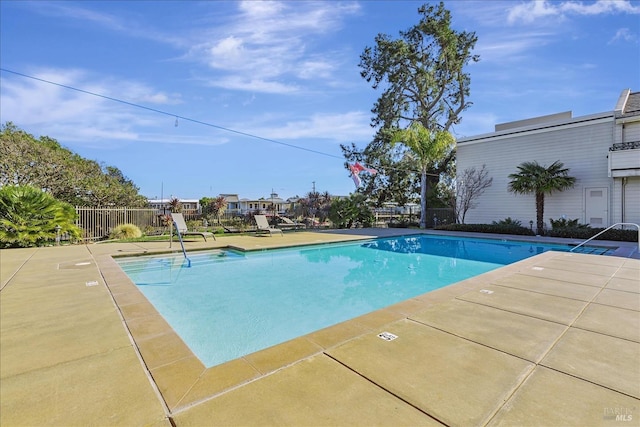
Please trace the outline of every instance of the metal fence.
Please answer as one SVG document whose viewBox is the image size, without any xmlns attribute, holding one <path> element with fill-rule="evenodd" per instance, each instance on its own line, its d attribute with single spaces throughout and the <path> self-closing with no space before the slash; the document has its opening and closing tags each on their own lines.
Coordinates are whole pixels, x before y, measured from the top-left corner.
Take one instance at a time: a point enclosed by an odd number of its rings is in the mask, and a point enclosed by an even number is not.
<svg viewBox="0 0 640 427">
<path fill-rule="evenodd" d="M 426 217 L 427 221 L 426 228 L 431 228 L 435 227 L 439 225 L 450 224 L 456 223 L 455 213 L 453 209 L 449 208 L 428 208 Z"/>
<path fill-rule="evenodd" d="M 156 209 L 140 208 L 130 208 L 124 207 L 118 208 L 76 207 L 77 216 L 76 225 L 83 230 L 83 238 L 87 240 L 97 240 L 106 238 L 116 226 L 124 224 L 134 224 L 147 234 L 162 231 L 165 227 L 162 218 L 163 212 Z M 455 223 L 455 218 L 452 209 L 427 209 L 427 228 L 446 223 Z M 406 222 L 411 223 L 420 221 L 420 212 L 411 214 L 379 214 L 377 220 L 378 224 L 399 223 Z M 183 210 L 182 213 L 186 221 L 202 220 L 202 215 L 196 210 Z M 226 212 L 219 218 L 223 224 L 241 218 L 237 212 Z M 166 215 L 170 214 L 167 210 Z"/>
<path fill-rule="evenodd" d="M 420 219 L 420 211 L 409 213 L 399 213 L 392 210 L 378 209 L 380 210 L 376 210 L 376 222 L 378 225 L 389 224 L 415 224 L 419 223 Z M 426 228 L 432 228 L 439 225 L 455 223 L 456 221 L 453 209 L 449 208 L 428 208 L 426 212 Z"/>
<path fill-rule="evenodd" d="M 134 224 L 140 228 L 144 233 L 149 233 L 163 229 L 165 225 L 162 220 L 163 213 L 155 209 L 141 208 L 129 208 L 125 207 L 117 208 L 83 207 L 75 207 L 77 215 L 76 224 L 83 232 L 83 238 L 87 240 L 96 240 L 106 238 L 116 226 L 124 224 Z M 201 215 L 196 211 L 185 210 L 183 214 L 186 220 L 198 219 Z"/>
<path fill-rule="evenodd" d="M 162 222 L 158 212 L 154 209 L 130 208 L 108 208 L 86 207 L 76 207 L 77 218 L 76 225 L 82 229 L 84 239 L 92 240 L 106 238 L 116 226 L 124 224 L 135 224 L 142 230 L 159 227 L 162 227 Z"/>
</svg>

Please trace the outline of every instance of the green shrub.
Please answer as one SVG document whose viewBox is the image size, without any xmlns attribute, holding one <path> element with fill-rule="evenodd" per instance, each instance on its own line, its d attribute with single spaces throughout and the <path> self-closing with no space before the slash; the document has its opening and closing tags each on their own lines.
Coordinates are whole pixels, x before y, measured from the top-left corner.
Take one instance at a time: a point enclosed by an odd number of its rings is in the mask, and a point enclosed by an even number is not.
<svg viewBox="0 0 640 427">
<path fill-rule="evenodd" d="M 138 238 L 142 237 L 142 233 L 139 227 L 134 224 L 122 224 L 117 226 L 111 231 L 110 235 L 110 239 L 119 239 L 117 240 L 125 239 L 129 239 Z"/>
<path fill-rule="evenodd" d="M 503 220 L 497 221 L 493 221 L 492 225 L 507 226 L 522 226 L 522 225 L 521 221 L 512 219 L 508 217 Z"/>
<path fill-rule="evenodd" d="M 557 220 L 550 218 L 550 222 L 551 224 L 552 230 L 565 229 L 586 229 L 591 228 L 586 224 L 579 224 L 577 219 L 568 220 L 564 218 L 561 218 Z"/>
<path fill-rule="evenodd" d="M 419 222 L 415 221 L 409 221 L 405 219 L 401 219 L 401 220 L 394 219 L 388 223 L 388 227 L 391 228 L 419 228 Z"/>
<path fill-rule="evenodd" d="M 558 229 L 553 229 L 548 232 L 547 235 L 552 237 L 571 238 L 586 240 L 594 236 L 605 229 L 603 228 L 562 228 Z M 638 230 L 631 230 L 611 229 L 594 239 L 595 240 L 625 241 L 634 242 L 638 241 Z"/>
<path fill-rule="evenodd" d="M 356 193 L 345 199 L 337 199 L 331 202 L 328 215 L 328 219 L 333 223 L 335 228 L 349 228 L 356 226 L 369 227 L 373 225 L 375 218 L 367 203 L 366 198 L 360 194 Z"/>
<path fill-rule="evenodd" d="M 533 231 L 528 228 L 516 225 L 488 224 L 448 224 L 446 225 L 441 225 L 434 228 L 437 230 L 458 231 L 488 233 L 504 234 L 523 235 L 534 235 Z"/>
<path fill-rule="evenodd" d="M 49 194 L 31 186 L 18 186 L 8 185 L 0 187 L 0 248 L 28 247 L 50 245 L 55 244 L 57 236 L 66 235 L 72 240 L 79 239 L 82 235 L 82 231 L 74 224 L 76 216 L 75 209 L 69 204 L 56 199 Z"/>
<path fill-rule="evenodd" d="M 153 226 L 147 225 L 144 229 L 143 234 L 147 236 L 156 234 L 156 230 Z"/>
<path fill-rule="evenodd" d="M 523 235 L 536 235 L 533 231 L 526 227 L 491 224 L 449 224 L 436 227 L 435 230 L 488 233 L 504 234 Z M 548 231 L 547 236 L 563 238 L 572 238 L 586 240 L 604 230 L 604 228 L 557 228 Z M 638 230 L 632 230 L 611 229 L 596 238 L 595 240 L 625 241 L 638 242 Z"/>
</svg>

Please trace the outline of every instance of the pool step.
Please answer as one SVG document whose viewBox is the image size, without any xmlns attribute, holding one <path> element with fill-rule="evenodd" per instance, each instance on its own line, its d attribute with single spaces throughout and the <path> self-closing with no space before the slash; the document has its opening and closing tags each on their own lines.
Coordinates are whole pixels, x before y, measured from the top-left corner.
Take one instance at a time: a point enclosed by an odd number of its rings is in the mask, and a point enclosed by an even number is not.
<svg viewBox="0 0 640 427">
<path fill-rule="evenodd" d="M 171 269 L 177 269 L 188 266 L 184 258 L 178 255 L 173 255 L 168 257 L 147 259 L 120 259 L 116 261 L 126 273 L 134 273 L 156 271 L 165 271 Z M 195 255 L 190 255 L 191 267 L 209 264 L 213 262 L 226 262 L 244 259 L 243 255 L 232 252 L 226 251 L 219 251 L 221 252 Z"/>
<path fill-rule="evenodd" d="M 614 252 L 614 249 L 610 248 L 599 247 L 591 246 L 582 246 L 580 247 L 576 249 L 578 250 L 574 250 L 571 252 L 584 254 L 603 255 L 608 255 Z"/>
</svg>

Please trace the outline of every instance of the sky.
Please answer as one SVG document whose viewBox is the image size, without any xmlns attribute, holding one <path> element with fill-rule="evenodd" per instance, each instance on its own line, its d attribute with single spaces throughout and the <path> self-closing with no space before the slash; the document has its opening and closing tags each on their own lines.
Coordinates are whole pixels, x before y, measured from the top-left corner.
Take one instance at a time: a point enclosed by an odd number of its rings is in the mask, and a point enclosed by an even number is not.
<svg viewBox="0 0 640 427">
<path fill-rule="evenodd" d="M 89 1 L 26 1 L 1 0 L 0 8 L 0 123 L 10 122 L 37 137 L 48 136 L 83 157 L 117 167 L 149 198 L 197 199 L 231 193 L 247 199 L 268 198 L 273 191 L 283 198 L 307 195 L 312 190 L 345 196 L 357 189 L 344 166 L 340 143 L 364 148 L 374 137 L 371 109 L 381 93 L 360 76 L 359 60 L 365 48 L 374 46 L 376 35 L 383 33 L 395 38 L 421 20 L 417 9 L 427 1 Z M 640 1 L 609 0 L 593 1 L 460 1 L 445 1 L 455 30 L 475 32 L 478 39 L 474 52 L 481 60 L 465 68 L 471 77 L 471 107 L 462 113 L 462 122 L 450 130 L 456 138 L 493 132 L 495 124 L 572 110 L 574 117 L 612 111 L 623 89 L 640 90 Z"/>
</svg>

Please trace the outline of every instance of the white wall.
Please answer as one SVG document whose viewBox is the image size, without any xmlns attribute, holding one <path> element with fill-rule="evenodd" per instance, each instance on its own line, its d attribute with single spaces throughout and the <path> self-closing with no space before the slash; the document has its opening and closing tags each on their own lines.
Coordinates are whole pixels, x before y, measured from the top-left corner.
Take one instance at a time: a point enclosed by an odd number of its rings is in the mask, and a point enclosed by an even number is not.
<svg viewBox="0 0 640 427">
<path fill-rule="evenodd" d="M 620 222 L 628 222 L 640 224 L 640 177 L 627 177 L 625 186 L 624 187 L 624 219 L 622 216 L 623 207 L 622 188 L 622 178 L 618 178 L 614 180 L 614 185 L 616 189 L 615 196 L 612 201 L 614 216 L 611 222 L 613 223 Z"/>
<path fill-rule="evenodd" d="M 469 211 L 465 219 L 466 223 L 488 223 L 510 217 L 521 221 L 523 225 L 528 226 L 530 221 L 536 222 L 535 195 L 518 195 L 508 192 L 509 174 L 517 173 L 517 166 L 526 161 L 536 161 L 546 167 L 556 161 L 564 162 L 564 167 L 569 168 L 569 175 L 576 178 L 576 183 L 573 189 L 545 196 L 544 222 L 550 227 L 549 218 L 557 219 L 564 215 L 569 219 L 579 218 L 580 223 L 585 223 L 585 213 L 584 196 L 586 188 L 599 187 L 607 187 L 609 194 L 609 223 L 611 219 L 611 201 L 613 193 L 613 180 L 608 177 L 608 150 L 613 141 L 614 121 L 613 115 L 601 114 L 587 117 L 573 119 L 563 125 L 557 123 L 510 130 L 477 137 L 465 138 L 460 140 L 457 147 L 457 169 L 460 173 L 466 168 L 474 166 L 478 168 L 485 164 L 489 174 L 493 179 L 493 183 L 478 201 L 478 207 Z"/>
</svg>

